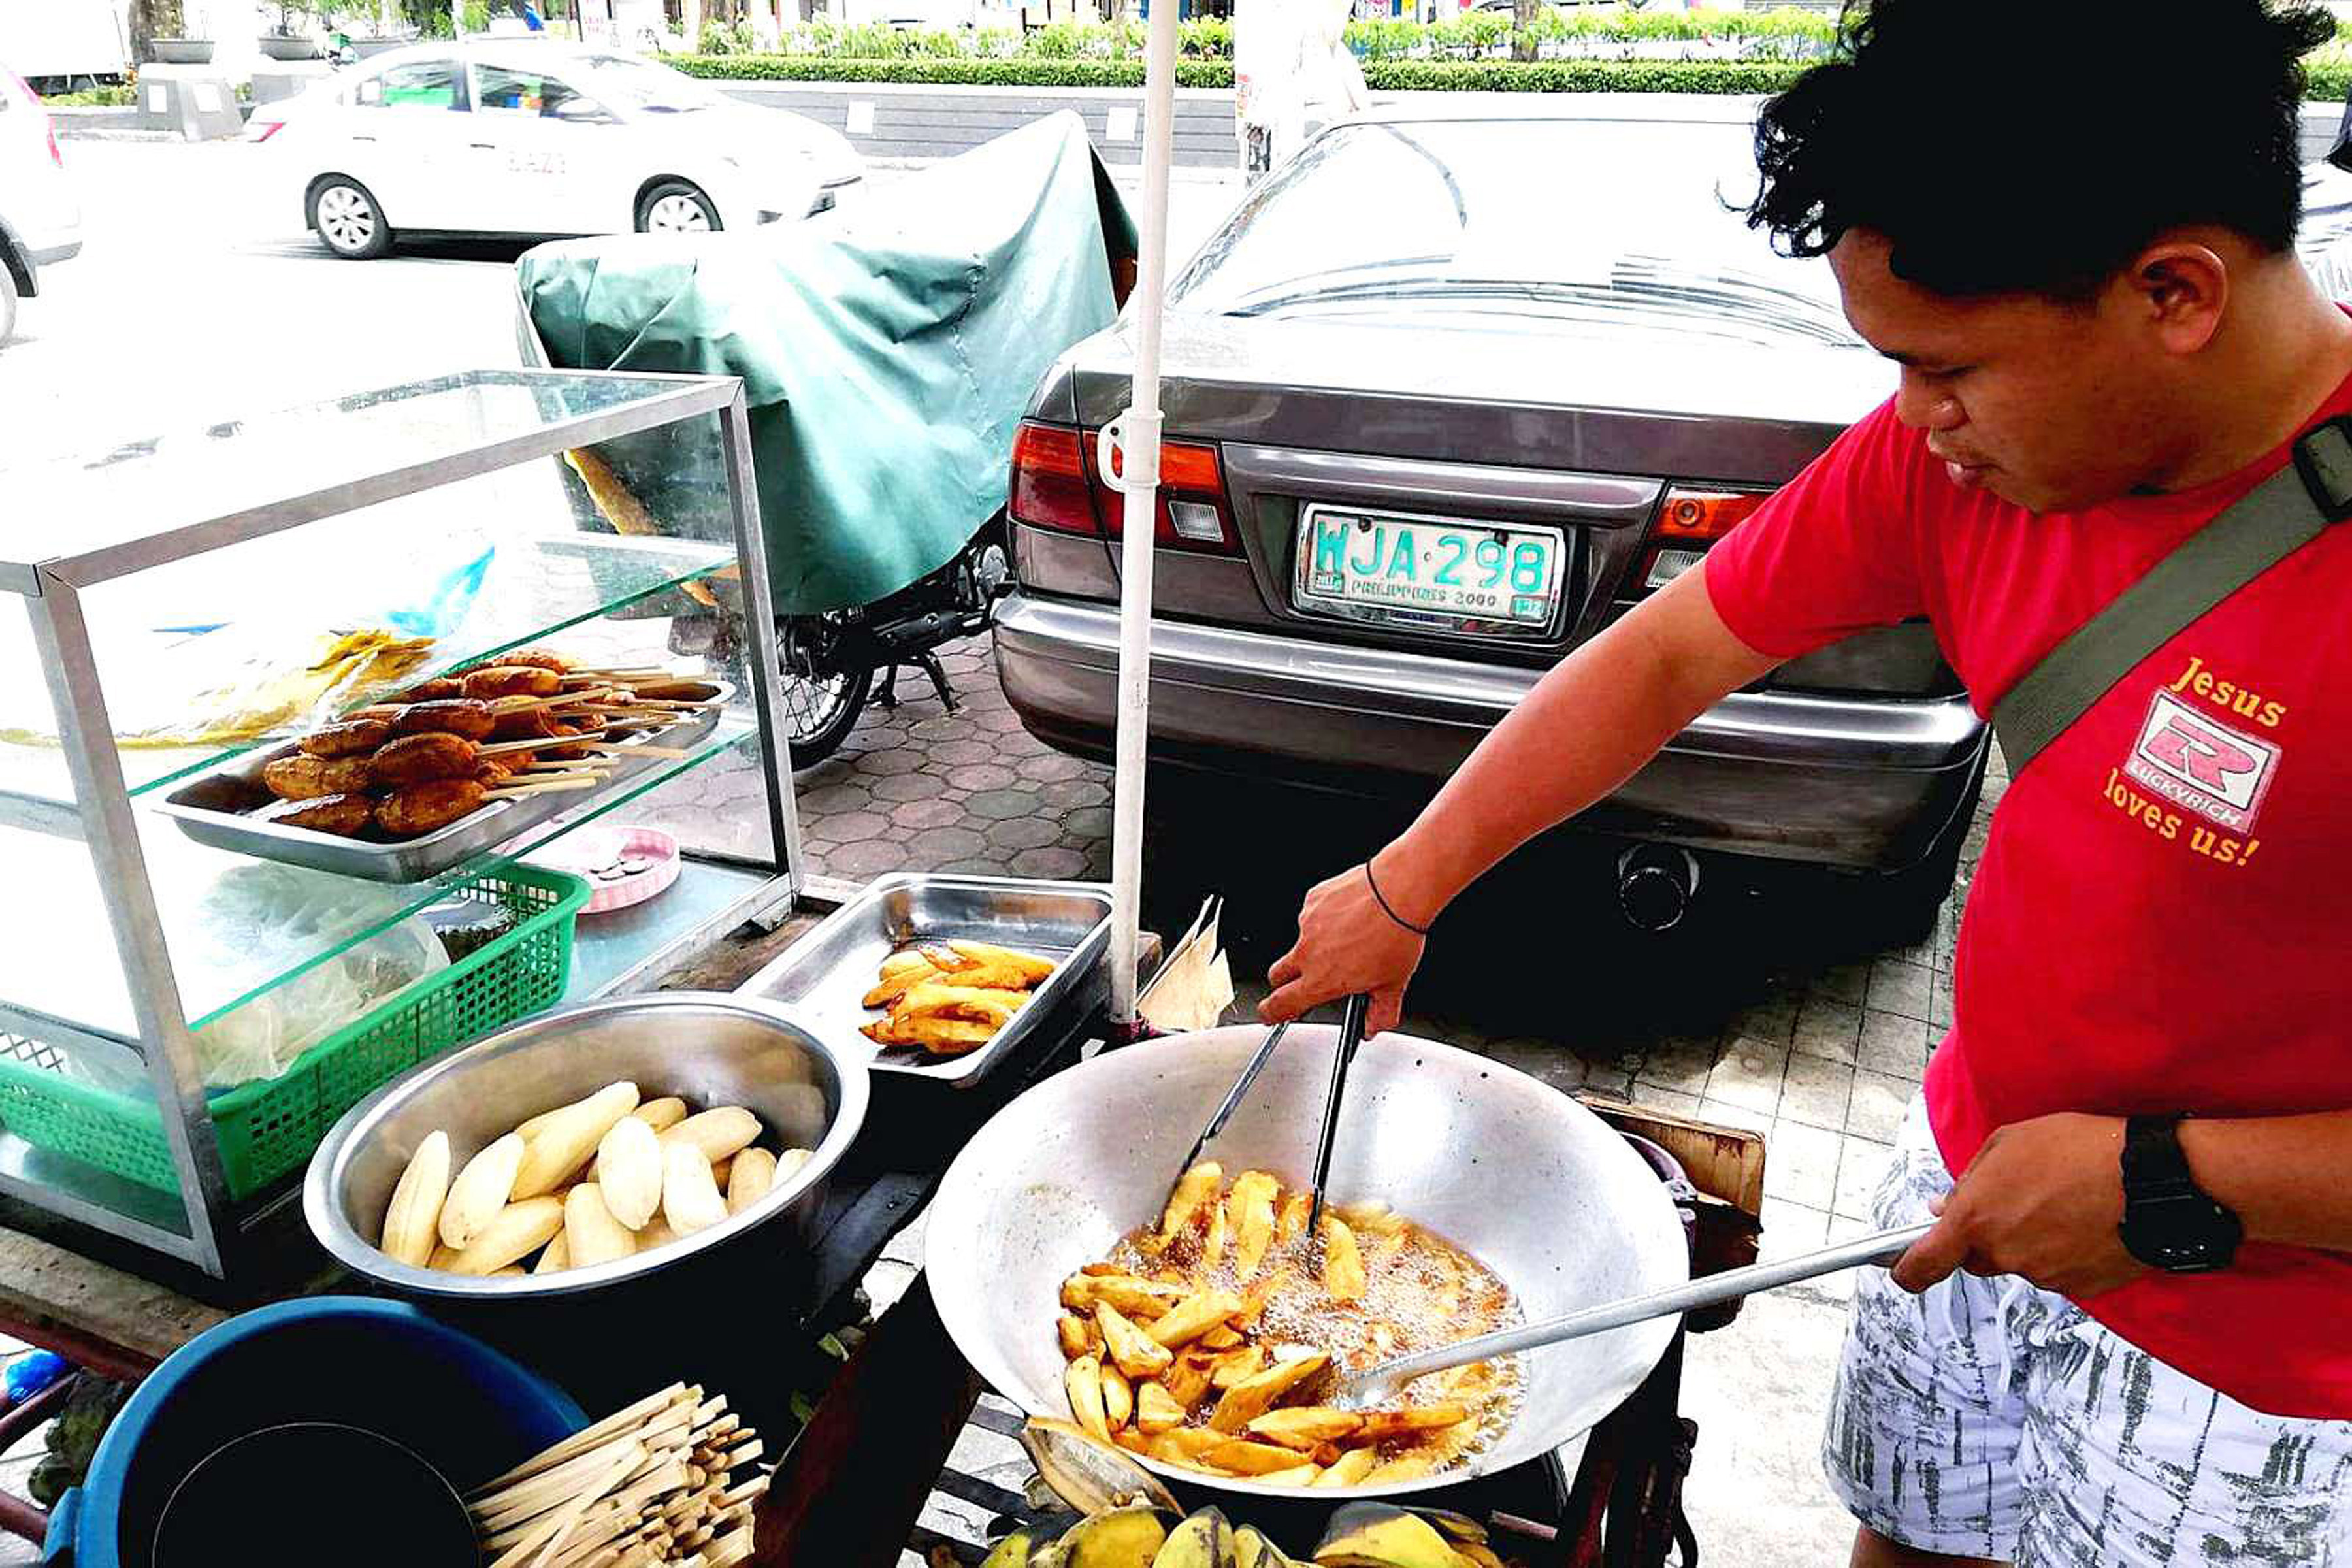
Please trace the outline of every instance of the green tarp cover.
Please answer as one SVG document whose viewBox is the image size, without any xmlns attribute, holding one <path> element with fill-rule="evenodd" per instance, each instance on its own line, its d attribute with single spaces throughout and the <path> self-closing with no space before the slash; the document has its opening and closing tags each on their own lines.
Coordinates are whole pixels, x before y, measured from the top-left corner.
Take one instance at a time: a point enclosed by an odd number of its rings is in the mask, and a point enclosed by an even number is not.
<svg viewBox="0 0 2352 1568">
<path fill-rule="evenodd" d="M 618 236 L 540 246 L 517 264 L 521 309 L 547 363 L 561 368 L 737 375 L 744 378 L 775 610 L 803 615 L 875 602 L 945 563 L 1004 503 L 1013 429 L 1041 375 L 1064 351 L 1116 319 L 1110 258 L 1135 254 L 1134 226 L 1076 114 L 1063 111 L 881 188 L 855 190 L 843 210 L 802 222 L 705 236 Z M 675 440 L 656 432 L 604 443 L 598 450 L 656 517 L 710 517 L 709 497 L 677 495 L 666 509 L 665 489 L 709 484 L 708 467 L 673 461 Z"/>
</svg>

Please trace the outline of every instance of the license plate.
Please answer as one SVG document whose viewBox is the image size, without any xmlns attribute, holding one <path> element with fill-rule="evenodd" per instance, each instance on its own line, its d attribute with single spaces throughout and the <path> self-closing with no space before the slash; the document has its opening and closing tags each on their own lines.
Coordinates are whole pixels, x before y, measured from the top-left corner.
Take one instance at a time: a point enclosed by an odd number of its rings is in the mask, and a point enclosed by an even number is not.
<svg viewBox="0 0 2352 1568">
<path fill-rule="evenodd" d="M 1548 631 L 1555 621 L 1565 569 L 1566 542 L 1559 530 L 1483 523 L 1317 505 L 1306 508 L 1299 531 L 1294 605 L 1305 612 L 1410 625 L 1469 635 L 1531 636 Z"/>
</svg>

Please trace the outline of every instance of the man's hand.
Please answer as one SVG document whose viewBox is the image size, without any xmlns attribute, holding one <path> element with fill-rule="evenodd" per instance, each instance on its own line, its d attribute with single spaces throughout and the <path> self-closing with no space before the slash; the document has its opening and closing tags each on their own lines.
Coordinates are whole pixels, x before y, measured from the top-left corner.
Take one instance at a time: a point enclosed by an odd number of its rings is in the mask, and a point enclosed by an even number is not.
<svg viewBox="0 0 2352 1568">
<path fill-rule="evenodd" d="M 1951 1193 L 1936 1206 L 1939 1223 L 1893 1266 L 1895 1284 L 1917 1293 L 1960 1268 L 1978 1275 L 2017 1274 L 2036 1285 L 2078 1300 L 2114 1289 L 2147 1270 L 2123 1247 L 2118 1233 L 2123 1208 L 2120 1155 L 2126 1122 L 2119 1118 L 2062 1112 L 2000 1128 L 1987 1140 Z"/>
<path fill-rule="evenodd" d="M 1268 977 L 1276 989 L 1259 1008 L 1262 1020 L 1272 1024 L 1297 1017 L 1321 1003 L 1359 993 L 1370 994 L 1367 1035 L 1378 1035 L 1400 1024 L 1404 989 L 1422 957 L 1425 939 L 1406 929 L 1384 910 L 1371 890 L 1365 867 L 1360 865 L 1311 889 L 1302 905 L 1297 942 L 1273 965 Z"/>
</svg>

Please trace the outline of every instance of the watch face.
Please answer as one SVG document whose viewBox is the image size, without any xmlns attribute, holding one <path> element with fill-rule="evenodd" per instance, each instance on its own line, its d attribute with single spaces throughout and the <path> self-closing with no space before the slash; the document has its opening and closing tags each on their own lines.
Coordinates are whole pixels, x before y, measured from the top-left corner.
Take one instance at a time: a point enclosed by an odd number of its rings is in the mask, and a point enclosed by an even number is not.
<svg viewBox="0 0 2352 1568">
<path fill-rule="evenodd" d="M 2242 1230 L 2233 1213 L 2200 1193 L 2191 1193 L 2128 1204 L 2120 1236 L 2127 1250 L 2142 1262 L 2167 1271 L 2186 1273 L 2210 1271 L 2225 1267 L 2232 1260 Z"/>
</svg>

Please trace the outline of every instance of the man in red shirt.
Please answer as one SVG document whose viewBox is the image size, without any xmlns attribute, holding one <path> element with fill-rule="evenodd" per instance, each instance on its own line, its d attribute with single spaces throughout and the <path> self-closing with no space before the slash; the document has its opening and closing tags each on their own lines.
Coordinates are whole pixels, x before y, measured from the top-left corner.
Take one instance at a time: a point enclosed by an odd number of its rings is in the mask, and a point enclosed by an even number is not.
<svg viewBox="0 0 2352 1568">
<path fill-rule="evenodd" d="M 1955 1013 L 1877 1198 L 1882 1223 L 1941 1217 L 1891 1272 L 1862 1276 L 1824 1447 L 1831 1483 L 1861 1521 L 1854 1563 L 2352 1563 L 2352 529 L 2328 529 L 2187 626 L 2020 769 L 1996 814 L 1956 952 Z M 2124 11 L 2083 1 L 1877 0 L 1826 64 L 1764 109 L 1756 137 L 1763 184 L 1749 216 L 1799 255 L 1828 255 L 1854 330 L 1900 367 L 1898 391 L 1690 572 L 1561 663 L 1488 738 L 1404 836 L 1308 894 L 1265 1017 L 1370 991 L 1374 1029 L 1394 1026 L 1428 926 L 1454 896 L 1516 847 L 1608 794 L 1703 710 L 1780 664 L 1860 629 L 1926 616 L 1980 712 L 2189 537 L 2288 462 L 2297 436 L 2352 409 L 2352 323 L 2298 264 L 2300 56 L 2335 31 L 2326 15 L 2257 0 L 2160 0 Z"/>
</svg>

